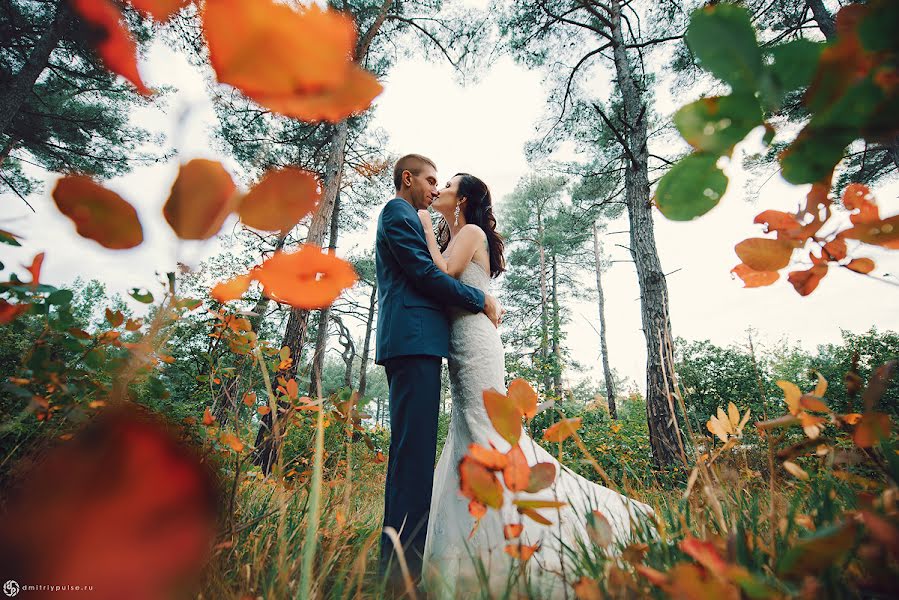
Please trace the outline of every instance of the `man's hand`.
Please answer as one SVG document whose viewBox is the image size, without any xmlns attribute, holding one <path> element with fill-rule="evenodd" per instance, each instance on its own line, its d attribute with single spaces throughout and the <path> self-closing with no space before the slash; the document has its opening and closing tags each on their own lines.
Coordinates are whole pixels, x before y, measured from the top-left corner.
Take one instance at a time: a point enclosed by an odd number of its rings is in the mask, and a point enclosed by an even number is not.
<svg viewBox="0 0 899 600">
<path fill-rule="evenodd" d="M 429 211 L 425 209 L 421 210 L 418 210 L 418 215 L 421 222 L 426 231 L 433 231 L 432 219 Z"/>
<path fill-rule="evenodd" d="M 502 315 L 505 311 L 502 308 L 499 302 L 494 296 L 487 294 L 485 297 L 485 301 L 484 312 L 497 328 L 502 319 Z"/>
</svg>

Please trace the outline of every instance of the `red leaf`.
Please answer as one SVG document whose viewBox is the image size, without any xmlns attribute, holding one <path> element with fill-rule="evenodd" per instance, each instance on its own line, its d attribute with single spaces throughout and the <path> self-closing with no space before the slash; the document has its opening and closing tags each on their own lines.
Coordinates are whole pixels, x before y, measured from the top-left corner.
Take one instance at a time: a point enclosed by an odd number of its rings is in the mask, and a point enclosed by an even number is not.
<svg viewBox="0 0 899 600">
<path fill-rule="evenodd" d="M 523 524 L 506 524 L 503 530 L 505 539 L 509 540 L 510 539 L 518 538 L 521 534 L 523 530 Z"/>
<path fill-rule="evenodd" d="M 203 420 L 202 418 L 203 425 L 207 426 L 211 426 L 215 421 L 215 417 L 211 413 L 209 407 L 206 407 L 204 411 Z"/>
<path fill-rule="evenodd" d="M 52 195 L 59 211 L 73 221 L 79 235 L 92 240 L 109 249 L 125 249 L 132 248 L 142 243 L 143 239 L 142 227 L 135 209 L 119 195 L 101 186 L 86 176 L 67 176 L 57 182 Z"/>
<path fill-rule="evenodd" d="M 713 574 L 719 577 L 724 577 L 728 564 L 721 554 L 717 547 L 711 542 L 701 540 L 689 535 L 679 543 L 681 550 L 690 556 Z"/>
<path fill-rule="evenodd" d="M 808 270 L 802 271 L 794 271 L 789 273 L 788 280 L 800 295 L 806 296 L 813 292 L 818 285 L 820 281 L 827 273 L 827 265 L 817 265 Z"/>
<path fill-rule="evenodd" d="M 745 265 L 757 271 L 776 271 L 789 265 L 793 250 L 793 245 L 778 240 L 763 238 L 751 238 L 742 241 L 735 246 L 736 253 Z"/>
<path fill-rule="evenodd" d="M 517 444 L 522 430 L 521 419 L 521 413 L 514 401 L 494 389 L 483 390 L 483 399 L 486 411 L 493 426 L 500 435 L 513 446 Z"/>
<path fill-rule="evenodd" d="M 853 440 L 856 445 L 862 448 L 869 448 L 873 446 L 882 438 L 887 439 L 890 435 L 891 421 L 890 416 L 884 413 L 872 412 L 868 412 L 863 415 L 861 419 L 855 427 L 853 434 Z"/>
<path fill-rule="evenodd" d="M 492 471 L 498 471 L 502 470 L 507 466 L 508 462 L 507 456 L 498 451 L 494 448 L 485 448 L 476 444 L 472 443 L 468 449 L 471 457 Z"/>
<path fill-rule="evenodd" d="M 205 240 L 215 235 L 221 228 L 224 221 L 235 209 L 238 199 L 235 193 L 235 186 L 230 175 L 219 162 L 202 159 L 195 159 L 181 166 L 163 210 L 164 216 L 179 238 L 189 240 Z"/>
<path fill-rule="evenodd" d="M 754 223 L 759 224 L 766 224 L 765 232 L 782 231 L 795 231 L 799 230 L 801 226 L 799 222 L 793 214 L 774 210 L 766 210 L 755 217 Z"/>
<path fill-rule="evenodd" d="M 129 0 L 132 5 L 140 12 L 145 15 L 151 17 L 158 22 L 162 23 L 167 21 L 180 10 L 192 2 L 192 0 Z"/>
<path fill-rule="evenodd" d="M 528 486 L 530 479 L 530 469 L 528 465 L 527 460 L 520 446 L 521 445 L 515 444 L 506 455 L 508 461 L 507 465 L 503 470 L 503 479 L 507 488 L 513 492 L 517 492 L 525 490 Z"/>
<path fill-rule="evenodd" d="M 574 434 L 581 425 L 582 421 L 582 417 L 576 417 L 563 419 L 545 430 L 543 437 L 545 441 L 556 442 L 561 442 Z"/>
<path fill-rule="evenodd" d="M 838 238 L 826 243 L 823 247 L 823 252 L 828 258 L 828 260 L 839 261 L 845 258 L 847 254 L 847 246 L 845 240 Z"/>
<path fill-rule="evenodd" d="M 869 258 L 858 258 L 849 262 L 846 266 L 849 269 L 859 273 L 866 274 L 874 270 L 876 266 L 873 260 Z"/>
<path fill-rule="evenodd" d="M 498 509 L 502 506 L 503 489 L 497 477 L 488 469 L 470 457 L 466 456 L 459 462 L 460 490 L 463 495 L 471 500 L 475 500 L 487 506 Z"/>
<path fill-rule="evenodd" d="M 899 214 L 882 220 L 869 223 L 859 224 L 854 227 L 841 232 L 840 236 L 847 239 L 855 239 L 868 244 L 877 245 L 892 249 L 899 249 Z"/>
<path fill-rule="evenodd" d="M 292 229 L 299 221 L 314 209 L 320 198 L 319 182 L 313 174 L 294 168 L 285 168 L 266 173 L 258 184 L 253 187 L 241 201 L 238 212 L 245 225 L 261 230 L 286 232 Z"/>
<path fill-rule="evenodd" d="M 879 213 L 877 205 L 873 201 L 873 196 L 867 186 L 857 183 L 852 183 L 847 186 L 843 194 L 842 201 L 845 208 L 851 211 L 857 211 L 850 215 L 850 219 L 853 224 L 867 224 L 874 223 L 880 220 Z"/>
<path fill-rule="evenodd" d="M 744 283 L 744 288 L 753 288 L 767 286 L 773 284 L 779 277 L 778 271 L 757 271 L 742 263 L 740 263 L 730 271 L 737 275 Z"/>
<path fill-rule="evenodd" d="M 529 493 L 535 493 L 544 489 L 552 485 L 556 475 L 556 468 L 554 464 L 550 463 L 541 462 L 534 465 L 530 468 L 530 478 L 527 487 L 525 491 Z"/>
<path fill-rule="evenodd" d="M 42 265 L 45 255 L 43 251 L 35 256 L 30 266 L 26 267 L 31 276 L 31 281 L 29 282 L 32 287 L 36 287 L 40 282 L 40 276 Z"/>
<path fill-rule="evenodd" d="M 85 22 L 88 28 L 88 37 L 106 67 L 111 71 L 129 80 L 144 96 L 153 93 L 142 82 L 137 66 L 137 53 L 135 43 L 123 22 L 120 10 L 110 0 L 69 0 L 74 10 Z"/>
<path fill-rule="evenodd" d="M 9 304 L 6 300 L 0 299 L 0 324 L 6 324 L 11 322 L 21 314 L 29 310 L 30 304 Z"/>
<path fill-rule="evenodd" d="M 254 270 L 254 276 L 263 287 L 264 293 L 271 299 L 288 304 L 296 308 L 315 309 L 327 307 L 346 289 L 352 286 L 357 280 L 356 273 L 349 263 L 328 253 L 323 253 L 319 247 L 309 244 L 303 244 L 298 251 L 291 253 L 278 252 Z"/>
</svg>

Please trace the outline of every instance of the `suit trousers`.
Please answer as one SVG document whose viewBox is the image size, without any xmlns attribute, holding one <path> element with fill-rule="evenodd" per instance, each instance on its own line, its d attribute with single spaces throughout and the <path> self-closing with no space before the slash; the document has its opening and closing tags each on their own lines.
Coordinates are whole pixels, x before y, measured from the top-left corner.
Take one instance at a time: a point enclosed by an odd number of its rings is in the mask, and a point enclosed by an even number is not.
<svg viewBox="0 0 899 600">
<path fill-rule="evenodd" d="M 416 355 L 397 357 L 384 362 L 389 389 L 389 404 L 391 432 L 385 489 L 384 527 L 392 527 L 398 532 L 412 576 L 417 579 L 421 573 L 421 561 L 424 550 L 434 475 L 441 382 L 442 357 L 437 356 Z M 391 565 L 391 576 L 396 576 L 398 566 L 392 541 L 382 532 L 381 541 L 380 566 L 382 574 L 387 574 L 388 565 Z"/>
</svg>

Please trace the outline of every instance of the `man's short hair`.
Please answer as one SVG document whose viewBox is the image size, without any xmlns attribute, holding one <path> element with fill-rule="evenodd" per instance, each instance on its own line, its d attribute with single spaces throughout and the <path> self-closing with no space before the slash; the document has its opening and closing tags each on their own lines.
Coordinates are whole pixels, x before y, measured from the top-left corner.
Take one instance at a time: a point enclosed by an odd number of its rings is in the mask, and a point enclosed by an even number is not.
<svg viewBox="0 0 899 600">
<path fill-rule="evenodd" d="M 431 159 L 419 154 L 407 154 L 399 159 L 396 164 L 394 170 L 393 177 L 396 191 L 399 191 L 402 186 L 402 173 L 407 170 L 415 176 L 419 175 L 424 165 L 429 165 L 436 170 L 436 165 Z"/>
</svg>

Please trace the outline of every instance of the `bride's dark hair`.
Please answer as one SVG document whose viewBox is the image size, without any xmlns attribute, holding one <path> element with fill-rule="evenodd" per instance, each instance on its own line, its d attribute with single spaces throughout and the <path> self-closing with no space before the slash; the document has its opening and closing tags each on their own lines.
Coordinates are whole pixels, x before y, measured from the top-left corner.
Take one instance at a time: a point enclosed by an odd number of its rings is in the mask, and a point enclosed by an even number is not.
<svg viewBox="0 0 899 600">
<path fill-rule="evenodd" d="M 486 235 L 488 244 L 490 265 L 490 275 L 495 278 L 505 270 L 504 251 L 504 240 L 496 230 L 496 220 L 494 215 L 491 195 L 488 187 L 483 181 L 472 175 L 465 173 L 458 173 L 453 177 L 460 177 L 457 194 L 457 199 L 465 198 L 464 216 L 466 223 L 478 225 Z M 449 224 L 444 220 L 439 223 L 437 235 L 441 250 L 445 250 L 450 240 Z"/>
</svg>

